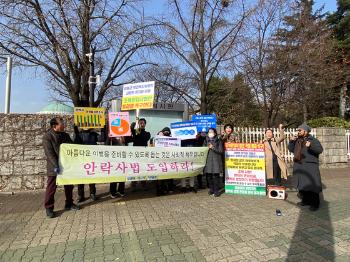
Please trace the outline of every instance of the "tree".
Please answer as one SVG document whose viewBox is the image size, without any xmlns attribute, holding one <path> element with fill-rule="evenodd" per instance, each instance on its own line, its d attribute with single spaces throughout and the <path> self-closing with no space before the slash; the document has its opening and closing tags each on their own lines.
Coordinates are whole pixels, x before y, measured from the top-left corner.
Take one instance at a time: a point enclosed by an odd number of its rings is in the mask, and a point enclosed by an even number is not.
<svg viewBox="0 0 350 262">
<path fill-rule="evenodd" d="M 213 77 L 208 90 L 208 112 L 217 114 L 218 123 L 222 124 L 231 123 L 240 126 L 253 126 L 260 125 L 260 109 L 249 86 L 244 81 L 244 77 L 238 73 L 233 79 Z"/>
<path fill-rule="evenodd" d="M 159 28 L 159 41 L 163 40 L 163 47 L 167 55 L 172 56 L 172 65 L 177 64 L 179 68 L 185 70 L 190 73 L 195 81 L 195 85 L 200 95 L 200 110 L 203 115 L 208 112 L 208 103 L 207 96 L 209 87 L 212 80 L 219 70 L 228 60 L 232 59 L 244 22 L 250 11 L 245 9 L 243 2 L 233 0 L 226 3 L 228 1 L 212 0 L 170 0 L 170 4 L 173 9 L 174 20 L 168 15 L 166 19 L 157 20 L 161 25 Z M 192 96 L 192 100 L 197 99 Z"/>
<path fill-rule="evenodd" d="M 288 115 L 288 120 L 292 119 L 290 118 L 307 120 L 318 116 L 333 115 L 337 113 L 337 102 L 338 92 L 335 88 L 339 80 L 339 68 L 334 62 L 333 43 L 329 29 L 320 10 L 313 12 L 313 1 L 309 0 L 294 1 L 291 15 L 285 16 L 283 27 L 279 29 L 275 35 L 273 45 L 273 55 L 270 63 L 275 64 L 288 81 L 284 83 L 287 87 L 289 99 L 286 103 L 286 107 L 283 110 L 285 115 Z"/>
<path fill-rule="evenodd" d="M 340 86 L 339 107 L 339 116 L 344 118 L 347 110 L 347 106 L 348 102 L 350 86 L 350 73 L 348 73 L 350 70 L 350 0 L 338 0 L 337 3 L 338 7 L 336 12 L 328 16 L 328 21 L 333 31 L 333 35 L 335 39 L 335 45 L 337 58 L 337 62 L 343 65 L 346 69 L 343 75 L 344 77 L 343 82 Z"/>
<path fill-rule="evenodd" d="M 249 26 L 249 30 L 242 44 L 243 47 L 242 58 L 243 63 L 239 69 L 255 95 L 255 99 L 260 107 L 263 120 L 263 125 L 269 127 L 275 125 L 281 109 L 287 97 L 288 79 L 283 73 L 280 67 L 281 63 L 277 66 L 272 60 L 276 59 L 273 47 L 273 35 L 281 26 L 282 19 L 286 12 L 286 0 L 259 0 L 256 9 L 248 21 Z"/>
<path fill-rule="evenodd" d="M 136 8 L 137 0 L 48 0 L 44 1 L 36 0 L 0 0 L 0 49 L 14 56 L 25 66 L 35 66 L 47 74 L 52 83 L 53 90 L 59 95 L 70 99 L 75 106 L 89 106 L 89 58 L 85 55 L 91 52 L 91 48 L 95 48 L 95 63 L 97 74 L 101 75 L 102 83 L 98 86 L 93 86 L 93 94 L 97 96 L 92 102 L 92 106 L 99 106 L 111 88 L 128 79 L 124 76 L 132 69 L 148 62 L 139 60 L 139 54 L 142 49 L 153 45 L 148 34 L 152 25 L 146 24 L 141 15 L 138 20 Z"/>
</svg>

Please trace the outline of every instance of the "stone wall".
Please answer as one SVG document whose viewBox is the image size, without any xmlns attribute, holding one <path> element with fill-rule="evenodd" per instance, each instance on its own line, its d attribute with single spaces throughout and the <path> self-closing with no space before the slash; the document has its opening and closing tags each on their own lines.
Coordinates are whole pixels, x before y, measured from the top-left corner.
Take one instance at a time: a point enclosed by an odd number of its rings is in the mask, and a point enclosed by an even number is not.
<svg viewBox="0 0 350 262">
<path fill-rule="evenodd" d="M 347 156 L 347 148 L 346 144 L 347 142 L 345 133 L 346 129 L 336 128 L 318 128 L 316 131 L 316 135 L 318 139 L 321 143 L 323 147 L 324 151 L 320 156 L 320 160 L 322 167 L 341 167 L 346 166 L 348 161 Z"/>
<path fill-rule="evenodd" d="M 42 146 L 42 138 L 44 134 L 49 128 L 49 122 L 55 115 L 23 114 L 0 114 L 0 191 L 27 190 L 40 189 L 45 187 L 46 177 L 46 160 Z M 67 130 L 71 133 L 73 128 L 72 124 L 73 119 L 72 115 L 63 117 L 68 125 Z"/>
</svg>

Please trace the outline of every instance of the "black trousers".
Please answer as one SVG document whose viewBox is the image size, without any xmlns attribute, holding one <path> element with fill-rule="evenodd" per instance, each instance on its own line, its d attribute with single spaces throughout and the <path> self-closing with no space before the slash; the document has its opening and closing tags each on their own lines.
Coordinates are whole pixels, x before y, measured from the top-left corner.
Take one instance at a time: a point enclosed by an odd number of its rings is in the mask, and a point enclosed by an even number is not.
<svg viewBox="0 0 350 262">
<path fill-rule="evenodd" d="M 47 183 L 46 191 L 45 196 L 45 202 L 44 204 L 45 208 L 54 208 L 54 196 L 56 192 L 57 187 L 56 182 L 56 176 L 48 176 Z M 66 199 L 66 203 L 65 204 L 67 207 L 72 205 L 73 203 L 73 190 L 74 186 L 72 185 L 65 185 L 64 188 L 65 195 Z"/>
<path fill-rule="evenodd" d="M 219 193 L 220 175 L 221 174 L 215 173 L 207 173 L 206 175 L 208 179 L 209 189 L 210 194 L 217 194 Z"/>
<path fill-rule="evenodd" d="M 86 185 L 82 184 L 79 184 L 78 187 L 78 194 L 79 198 L 83 198 L 85 197 L 84 190 L 84 186 Z M 96 185 L 94 184 L 89 184 L 90 194 L 96 194 Z"/>
<path fill-rule="evenodd" d="M 273 176 L 275 185 L 280 186 L 281 184 L 281 170 L 278 163 L 277 157 L 275 158 L 274 156 L 273 161 Z"/>
<path fill-rule="evenodd" d="M 317 193 L 310 191 L 299 191 L 302 198 L 302 202 L 305 204 L 309 205 L 316 208 L 319 208 L 320 202 L 320 200 L 319 193 Z"/>
<path fill-rule="evenodd" d="M 111 195 L 115 195 L 117 192 L 122 193 L 120 194 L 125 194 L 125 182 L 112 182 L 114 183 L 110 183 L 110 193 Z M 117 183 L 118 185 L 118 192 L 117 190 Z"/>
</svg>

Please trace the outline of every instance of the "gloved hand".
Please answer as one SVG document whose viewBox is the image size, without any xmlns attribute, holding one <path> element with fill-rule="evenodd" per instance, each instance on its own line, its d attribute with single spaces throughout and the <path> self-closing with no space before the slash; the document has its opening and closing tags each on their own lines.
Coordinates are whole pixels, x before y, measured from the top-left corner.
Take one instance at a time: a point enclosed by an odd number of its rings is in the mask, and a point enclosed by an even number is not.
<svg viewBox="0 0 350 262">
<path fill-rule="evenodd" d="M 59 167 L 55 167 L 57 168 L 54 168 L 54 172 L 58 175 L 60 172 L 60 171 Z"/>
</svg>

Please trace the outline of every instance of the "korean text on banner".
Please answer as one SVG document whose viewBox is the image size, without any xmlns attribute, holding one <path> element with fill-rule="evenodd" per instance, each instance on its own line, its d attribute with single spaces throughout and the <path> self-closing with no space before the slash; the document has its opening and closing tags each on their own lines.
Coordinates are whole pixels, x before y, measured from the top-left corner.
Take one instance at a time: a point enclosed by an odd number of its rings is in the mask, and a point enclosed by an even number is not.
<svg viewBox="0 0 350 262">
<path fill-rule="evenodd" d="M 80 107 L 74 107 L 74 124 L 78 127 L 83 129 L 98 128 L 104 128 L 105 124 L 105 108 L 100 108 Z"/>
<path fill-rule="evenodd" d="M 155 137 L 154 142 L 155 147 L 181 147 L 181 139 L 173 137 L 160 136 L 156 136 L 158 137 Z"/>
<path fill-rule="evenodd" d="M 131 135 L 130 124 L 129 116 L 129 112 L 110 112 L 109 115 L 109 136 L 112 137 L 129 136 Z"/>
<path fill-rule="evenodd" d="M 172 136 L 178 138 L 182 140 L 191 139 L 195 139 L 197 135 L 197 129 L 196 122 L 191 121 L 188 121 L 184 122 L 179 122 L 173 123 L 170 125 L 171 131 Z"/>
<path fill-rule="evenodd" d="M 215 114 L 211 114 L 213 115 L 193 115 L 192 117 L 192 121 L 195 122 L 196 122 L 198 132 L 202 132 L 205 128 L 205 132 L 208 132 L 209 127 L 210 128 L 214 128 L 215 130 L 217 123 L 216 125 L 217 119 Z"/>
<path fill-rule="evenodd" d="M 153 108 L 155 83 L 154 81 L 149 81 L 151 82 L 143 82 L 131 84 L 126 84 L 123 86 L 122 109 L 123 110 L 142 109 Z"/>
<path fill-rule="evenodd" d="M 57 185 L 80 184 L 121 182 L 128 181 L 153 180 L 191 177 L 199 174 L 203 171 L 206 161 L 208 149 L 205 147 L 181 148 L 183 147 L 171 148 L 141 147 L 115 146 L 105 146 L 66 144 L 62 144 L 60 148 L 59 159 L 59 163 L 61 172 L 57 177 Z"/>
<path fill-rule="evenodd" d="M 264 144 L 252 143 L 225 143 L 225 170 L 226 174 L 225 187 L 225 192 L 233 194 L 258 195 L 266 195 L 265 161 Z"/>
</svg>

